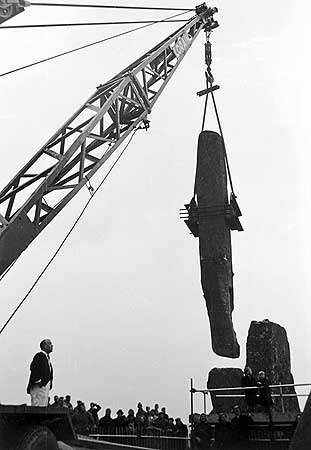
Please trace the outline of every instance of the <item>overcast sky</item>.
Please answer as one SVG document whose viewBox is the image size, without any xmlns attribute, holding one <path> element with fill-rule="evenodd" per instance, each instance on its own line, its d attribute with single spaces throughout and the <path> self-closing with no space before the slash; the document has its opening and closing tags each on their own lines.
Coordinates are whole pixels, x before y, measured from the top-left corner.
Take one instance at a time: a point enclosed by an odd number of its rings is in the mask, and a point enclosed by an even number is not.
<svg viewBox="0 0 311 450">
<path fill-rule="evenodd" d="M 198 243 L 179 218 L 179 208 L 191 198 L 194 180 L 197 140 L 201 124 L 204 99 L 196 97 L 196 92 L 204 88 L 204 33 L 198 38 L 161 96 L 150 116 L 150 131 L 137 133 L 123 157 L 93 201 L 69 240 L 31 295 L 0 338 L 0 402 L 16 404 L 29 401 L 25 391 L 29 373 L 29 365 L 41 339 L 48 337 L 54 341 L 55 384 L 51 394 L 72 395 L 73 400 L 96 401 L 106 408 L 127 410 L 137 404 L 166 406 L 169 414 L 187 419 L 189 411 L 189 380 L 192 376 L 196 387 L 204 388 L 208 371 L 214 367 L 243 367 L 245 363 L 245 344 L 250 321 L 268 319 L 286 327 L 291 348 L 292 370 L 296 382 L 311 382 L 311 362 L 308 356 L 311 338 L 310 227 L 310 124 L 309 24 L 311 9 L 309 2 L 224 0 L 210 5 L 220 8 L 217 16 L 220 26 L 212 35 L 214 80 L 222 87 L 216 95 L 223 126 L 235 189 L 242 212 L 243 233 L 232 233 L 235 303 L 234 322 L 241 348 L 241 357 L 237 360 L 218 357 L 211 350 L 209 325 L 200 283 Z M 177 28 L 179 24 L 160 24 L 0 79 L 1 161 L 0 174 L 1 189 L 95 89 Z M 2 324 L 30 287 L 61 241 L 89 197 L 88 191 L 84 188 L 31 245 L 1 283 L 0 317 Z M 115 34 L 131 27 L 110 26 L 27 30 L 2 30 L 0 72 Z M 165 18 L 169 13 L 99 10 L 33 6 L 6 24 L 144 19 Z M 196 5 L 188 0 L 121 0 L 109 4 L 192 7 Z M 210 108 L 206 129 L 216 129 Z M 91 183 L 96 188 L 103 175 L 100 171 Z M 202 404 L 197 401 L 196 410 L 202 410 Z M 106 3 L 99 0 L 87 0 L 91 3 Z"/>
</svg>

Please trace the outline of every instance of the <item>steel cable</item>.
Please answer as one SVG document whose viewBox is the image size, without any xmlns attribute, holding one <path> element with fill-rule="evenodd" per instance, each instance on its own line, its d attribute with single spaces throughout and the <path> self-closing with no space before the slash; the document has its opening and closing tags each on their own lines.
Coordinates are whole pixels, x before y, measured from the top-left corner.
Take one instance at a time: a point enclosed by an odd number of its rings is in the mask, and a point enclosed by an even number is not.
<svg viewBox="0 0 311 450">
<path fill-rule="evenodd" d="M 41 6 L 64 7 L 72 7 L 93 8 L 116 9 L 120 9 L 143 10 L 151 10 L 172 11 L 194 11 L 194 8 L 181 8 L 159 7 L 136 6 L 106 5 L 84 4 L 76 4 L 54 3 L 31 2 L 31 6 Z"/>
<path fill-rule="evenodd" d="M 125 151 L 128 147 L 139 128 L 136 128 L 125 146 L 103 179 L 95 190 L 93 191 L 91 196 L 84 206 L 82 210 L 67 233 L 62 241 L 48 262 L 38 276 L 26 294 L 11 314 L 0 330 L 0 335 L 4 331 L 17 312 L 26 300 L 53 261 L 56 257 L 67 240 L 82 217 L 87 208 L 91 202 L 96 193 L 97 193 L 104 183 L 117 163 L 118 163 Z M 11 266 L 7 269 L 10 270 Z M 14 261 L 12 265 L 16 262 Z"/>
<path fill-rule="evenodd" d="M 229 180 L 232 194 L 233 194 L 234 198 L 236 198 L 235 192 L 234 191 L 232 178 L 227 154 L 225 142 L 223 133 L 219 116 L 217 107 L 213 91 L 211 91 L 211 95 L 213 103 L 217 121 L 222 141 L 224 152 L 225 159 L 228 175 Z M 212 88 L 212 82 L 210 85 L 211 85 Z"/>
<path fill-rule="evenodd" d="M 61 27 L 85 26 L 114 25 L 122 25 L 145 24 L 168 23 L 187 22 L 187 19 L 181 19 L 179 20 L 168 20 L 150 21 L 152 20 L 146 21 L 141 20 L 139 21 L 123 21 L 101 22 L 91 22 L 69 23 L 61 23 L 41 24 L 37 24 L 15 25 L 6 25 L 4 26 L 0 25 L 0 29 L 14 29 L 37 28 Z"/>
<path fill-rule="evenodd" d="M 113 39 L 122 36 L 139 30 L 145 28 L 155 25 L 155 23 L 151 23 L 146 25 L 145 25 L 129 30 L 125 31 L 109 37 L 99 40 L 71 50 L 37 61 L 6 72 L 0 74 L 0 78 L 8 75 L 40 64 L 75 52 Z M 160 21 L 156 23 L 164 22 L 187 13 L 183 12 L 166 18 Z"/>
</svg>

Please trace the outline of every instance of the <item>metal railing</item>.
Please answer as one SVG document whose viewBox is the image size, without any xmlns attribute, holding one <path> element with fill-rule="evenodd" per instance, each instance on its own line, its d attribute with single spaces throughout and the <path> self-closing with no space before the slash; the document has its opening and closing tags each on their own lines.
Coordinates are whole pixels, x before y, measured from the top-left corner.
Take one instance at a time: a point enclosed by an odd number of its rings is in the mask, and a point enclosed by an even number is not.
<svg viewBox="0 0 311 450">
<path fill-rule="evenodd" d="M 237 391 L 256 390 L 263 389 L 258 386 L 248 387 L 239 386 L 241 387 L 233 386 L 235 387 L 227 387 L 200 389 L 195 389 L 193 386 L 193 378 L 190 382 L 191 404 L 191 415 L 193 415 L 193 396 L 195 393 L 199 393 L 203 394 L 203 398 L 204 412 L 206 415 L 206 397 L 211 393 L 229 391 Z M 284 403 L 284 397 L 308 397 L 309 393 L 305 394 L 295 393 L 284 393 L 283 388 L 290 388 L 311 386 L 311 383 L 291 383 L 283 384 L 279 384 L 269 385 L 268 387 L 271 389 L 277 389 L 280 391 L 277 393 L 271 394 L 272 397 L 279 397 L 281 401 L 281 406 L 282 412 L 285 412 Z M 231 398 L 245 398 L 245 394 L 219 394 L 214 397 Z"/>
<path fill-rule="evenodd" d="M 310 388 L 311 383 L 296 383 L 272 384 L 262 389 L 267 389 L 272 398 L 280 398 L 279 403 L 274 405 L 274 409 L 261 403 L 259 395 L 260 386 L 237 386 L 201 389 L 195 389 L 193 385 L 193 378 L 190 383 L 191 405 L 190 425 L 191 431 L 191 443 L 193 443 L 193 450 L 205 450 L 209 448 L 227 450 L 288 450 L 293 435 L 299 419 L 299 408 L 295 413 L 295 403 L 292 410 L 288 407 L 289 398 L 307 397 L 309 393 L 296 393 L 294 388 L 301 387 Z M 240 415 L 228 414 L 231 404 L 234 405 L 233 401 L 228 403 L 219 401 L 219 405 L 215 406 L 215 399 L 220 398 L 246 398 L 245 392 L 256 389 L 259 407 L 266 415 L 243 413 L 244 406 L 246 411 L 246 404 L 238 402 L 241 409 Z M 201 422 L 200 414 L 194 414 L 194 396 L 197 392 L 203 396 L 204 413 L 207 414 L 207 399 L 209 394 L 214 407 L 219 414 L 211 415 L 210 419 Z M 223 405 L 225 411 L 219 411 Z"/>
<path fill-rule="evenodd" d="M 107 441 L 113 443 L 157 449 L 164 450 L 188 450 L 190 447 L 190 439 L 187 437 L 179 437 L 167 435 L 160 429 L 152 427 L 141 430 L 124 428 L 104 427 L 106 428 L 98 428 L 96 432 L 90 434 L 89 437 L 90 437 L 99 441 Z"/>
</svg>

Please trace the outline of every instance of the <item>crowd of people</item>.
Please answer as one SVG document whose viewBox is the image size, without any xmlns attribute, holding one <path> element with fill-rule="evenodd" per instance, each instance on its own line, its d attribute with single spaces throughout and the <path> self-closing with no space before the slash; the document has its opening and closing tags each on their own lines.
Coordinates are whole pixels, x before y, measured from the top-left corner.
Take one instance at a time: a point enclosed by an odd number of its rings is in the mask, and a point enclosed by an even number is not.
<svg viewBox="0 0 311 450">
<path fill-rule="evenodd" d="M 193 447 L 198 450 L 205 450 L 214 447 L 215 442 L 223 448 L 227 448 L 226 446 L 228 443 L 230 449 L 238 448 L 240 450 L 249 448 L 242 445 L 246 442 L 247 444 L 247 437 L 249 426 L 253 424 L 253 420 L 250 413 L 242 414 L 238 405 L 235 405 L 232 410 L 232 414 L 228 415 L 221 412 L 218 416 L 218 424 L 209 424 L 207 415 L 203 413 L 194 421 L 193 434 Z"/>
<path fill-rule="evenodd" d="M 216 448 L 226 450 L 249 450 L 250 446 L 249 436 L 257 436 L 258 429 L 256 429 L 252 413 L 248 412 L 241 412 L 239 405 L 234 405 L 230 413 L 219 413 L 217 423 L 213 420 L 209 422 L 209 416 L 204 413 L 194 415 L 192 437 L 192 448 L 195 450 L 206 450 L 209 448 Z M 291 437 L 302 415 L 298 413 L 294 422 L 286 423 L 285 429 L 275 429 L 274 436 L 279 439 L 285 441 Z M 269 438 L 271 430 L 271 428 L 268 428 L 268 434 L 262 434 L 264 429 L 259 429 L 261 439 Z"/>
<path fill-rule="evenodd" d="M 160 409 L 158 403 L 152 408 L 147 405 L 144 410 L 141 401 L 137 405 L 137 410 L 131 409 L 125 414 L 122 409 L 118 409 L 114 418 L 111 409 L 107 408 L 100 418 L 99 413 L 102 409 L 99 404 L 92 402 L 88 410 L 83 401 L 78 400 L 76 406 L 71 405 L 71 395 L 61 396 L 55 395 L 53 403 L 49 403 L 49 407 L 68 408 L 70 412 L 73 425 L 77 433 L 85 435 L 95 433 L 108 435 L 115 434 L 133 434 L 139 436 L 158 433 L 165 436 L 182 437 L 188 437 L 188 428 L 180 418 L 169 417 L 164 406 Z M 242 414 L 238 405 L 233 408 L 234 417 L 229 421 L 226 414 L 219 414 L 220 427 L 216 429 L 221 431 L 223 437 L 228 433 L 236 432 L 240 434 L 252 422 L 251 413 L 259 409 L 269 411 L 273 404 L 267 377 L 263 371 L 259 372 L 257 378 L 253 375 L 251 367 L 245 367 L 241 385 L 245 390 L 245 397 L 248 410 L 248 414 Z M 197 442 L 212 442 L 215 438 L 213 428 L 208 426 L 207 416 L 202 414 L 194 422 L 194 432 Z"/>
<path fill-rule="evenodd" d="M 89 435 L 90 433 L 109 434 L 134 434 L 138 436 L 156 433 L 167 436 L 180 437 L 188 437 L 188 426 L 184 424 L 180 418 L 175 419 L 167 414 L 165 406 L 159 409 L 159 405 L 155 404 L 153 409 L 148 406 L 143 409 L 142 403 L 138 402 L 136 413 L 133 409 L 129 409 L 126 416 L 121 408 L 118 410 L 113 418 L 111 409 L 107 408 L 104 415 L 100 417 L 98 412 L 102 409 L 99 404 L 92 402 L 89 409 L 87 410 L 84 402 L 78 399 L 77 406 L 73 407 L 70 395 L 62 396 L 55 395 L 53 403 L 48 406 L 53 407 L 57 407 L 68 408 L 70 412 L 73 426 L 78 434 Z"/>
<path fill-rule="evenodd" d="M 253 413 L 268 413 L 271 421 L 271 412 L 274 406 L 271 392 L 270 383 L 264 371 L 259 371 L 256 377 L 249 366 L 245 366 L 240 386 L 244 392 L 246 405 L 241 402 L 240 405 L 234 405 L 231 410 L 226 413 L 222 412 L 218 413 L 218 418 L 217 423 L 211 422 L 206 414 L 195 414 L 193 418 L 193 430 L 192 437 L 195 450 L 203 450 L 214 447 L 216 441 L 219 448 L 234 450 L 234 449 L 243 450 L 249 450 L 248 433 L 254 424 L 253 417 Z M 297 420 L 300 418 L 298 414 Z"/>
</svg>

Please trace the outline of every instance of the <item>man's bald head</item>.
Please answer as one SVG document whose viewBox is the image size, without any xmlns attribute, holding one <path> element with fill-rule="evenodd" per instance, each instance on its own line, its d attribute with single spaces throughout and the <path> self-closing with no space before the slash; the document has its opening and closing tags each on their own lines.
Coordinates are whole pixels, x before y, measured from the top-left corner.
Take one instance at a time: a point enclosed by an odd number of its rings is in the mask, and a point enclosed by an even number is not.
<svg viewBox="0 0 311 450">
<path fill-rule="evenodd" d="M 51 353 L 53 350 L 53 345 L 50 339 L 45 339 L 40 342 L 40 346 L 41 350 L 42 350 L 47 353 Z"/>
</svg>

